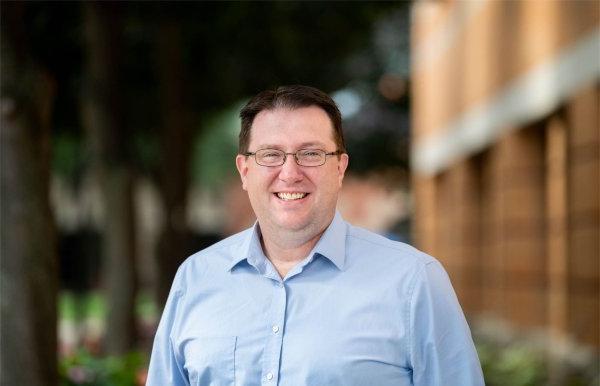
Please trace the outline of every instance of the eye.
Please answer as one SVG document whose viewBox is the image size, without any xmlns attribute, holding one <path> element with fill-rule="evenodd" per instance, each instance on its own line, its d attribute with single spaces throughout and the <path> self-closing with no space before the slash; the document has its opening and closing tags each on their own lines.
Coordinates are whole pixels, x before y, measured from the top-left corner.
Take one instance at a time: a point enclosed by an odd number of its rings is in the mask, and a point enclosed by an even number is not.
<svg viewBox="0 0 600 386">
<path fill-rule="evenodd" d="M 263 153 L 260 155 L 264 158 L 276 158 L 281 156 L 281 153 L 274 151 L 268 151 Z"/>
<path fill-rule="evenodd" d="M 280 151 L 276 149 L 263 149 L 257 152 L 258 159 L 259 158 L 262 162 L 269 163 L 276 163 L 283 159 L 284 155 L 283 152 Z"/>
<path fill-rule="evenodd" d="M 308 158 L 320 158 L 322 154 L 323 153 L 319 150 L 315 149 L 305 149 L 307 150 L 302 150 L 299 152 L 299 156 L 301 157 Z"/>
</svg>

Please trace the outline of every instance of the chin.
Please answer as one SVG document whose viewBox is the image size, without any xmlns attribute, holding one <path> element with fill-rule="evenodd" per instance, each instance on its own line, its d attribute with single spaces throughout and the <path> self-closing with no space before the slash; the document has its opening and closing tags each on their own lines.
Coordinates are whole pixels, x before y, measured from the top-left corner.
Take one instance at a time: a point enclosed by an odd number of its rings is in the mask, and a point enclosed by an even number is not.
<svg viewBox="0 0 600 386">
<path fill-rule="evenodd" d="M 276 222 L 279 227 L 283 229 L 294 231 L 298 231 L 306 228 L 310 226 L 310 222 L 307 221 L 302 219 L 294 218 L 290 218 L 292 219 L 281 219 Z"/>
</svg>

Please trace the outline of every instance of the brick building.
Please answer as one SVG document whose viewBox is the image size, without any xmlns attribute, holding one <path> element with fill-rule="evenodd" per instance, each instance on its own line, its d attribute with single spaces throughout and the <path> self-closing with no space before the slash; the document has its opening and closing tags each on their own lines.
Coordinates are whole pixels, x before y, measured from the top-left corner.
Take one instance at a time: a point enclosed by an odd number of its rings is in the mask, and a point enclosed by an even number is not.
<svg viewBox="0 0 600 386">
<path fill-rule="evenodd" d="M 484 315 L 506 321 L 518 328 L 541 328 L 557 341 L 569 341 L 598 349 L 600 325 L 599 243 L 600 121 L 600 1 L 420 1 L 413 8 L 412 45 L 413 49 L 412 86 L 413 119 L 412 148 L 413 185 L 415 197 L 414 236 L 419 247 L 439 258 L 448 270 L 466 312 L 474 318 Z"/>
</svg>

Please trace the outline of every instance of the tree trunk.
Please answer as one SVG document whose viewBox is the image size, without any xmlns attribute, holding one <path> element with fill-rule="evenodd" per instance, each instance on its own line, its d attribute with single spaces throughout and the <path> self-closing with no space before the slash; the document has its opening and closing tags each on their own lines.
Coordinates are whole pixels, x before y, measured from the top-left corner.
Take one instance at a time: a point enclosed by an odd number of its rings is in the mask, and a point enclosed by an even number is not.
<svg viewBox="0 0 600 386">
<path fill-rule="evenodd" d="M 135 316 L 135 299 L 137 288 L 135 265 L 135 229 L 133 199 L 133 178 L 129 145 L 131 140 L 130 130 L 124 126 L 122 91 L 119 73 L 122 30 L 119 3 L 109 3 L 89 2 L 84 4 L 84 20 L 86 28 L 87 66 L 87 87 L 84 91 L 82 106 L 84 125 L 87 131 L 94 173 L 100 182 L 104 201 L 102 281 L 106 296 L 108 316 L 106 320 L 105 349 L 108 354 L 123 354 L 133 349 L 137 339 Z"/>
<path fill-rule="evenodd" d="M 2 94 L 0 102 L 1 206 L 1 266 L 0 270 L 1 322 L 0 385 L 57 385 L 57 303 L 56 299 L 58 277 L 54 226 L 49 201 L 49 182 L 50 114 L 54 92 L 54 84 L 51 78 L 32 63 L 23 27 L 23 4 L 2 2 L 1 58 Z"/>
<path fill-rule="evenodd" d="M 160 237 L 157 256 L 158 260 L 158 301 L 160 305 L 164 304 L 177 269 L 187 253 L 186 243 L 187 239 L 186 210 L 187 195 L 189 184 L 189 164 L 191 148 L 191 135 L 189 117 L 189 111 L 185 103 L 185 71 L 183 63 L 183 52 L 180 26 L 174 21 L 167 18 L 162 18 L 160 27 L 158 39 L 158 56 L 160 91 L 163 121 L 162 125 L 161 146 L 161 189 L 166 221 Z"/>
</svg>

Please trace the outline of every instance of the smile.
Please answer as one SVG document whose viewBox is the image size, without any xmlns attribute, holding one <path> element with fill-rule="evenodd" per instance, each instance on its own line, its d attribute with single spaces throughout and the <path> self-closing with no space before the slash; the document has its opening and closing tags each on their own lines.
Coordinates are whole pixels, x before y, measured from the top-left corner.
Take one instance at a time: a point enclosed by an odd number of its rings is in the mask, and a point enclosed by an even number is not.
<svg viewBox="0 0 600 386">
<path fill-rule="evenodd" d="M 308 193 L 298 192 L 292 192 L 294 193 L 288 192 L 278 192 L 280 193 L 276 193 L 276 196 L 281 199 L 286 201 L 295 200 L 301 199 L 308 195 Z"/>
</svg>

